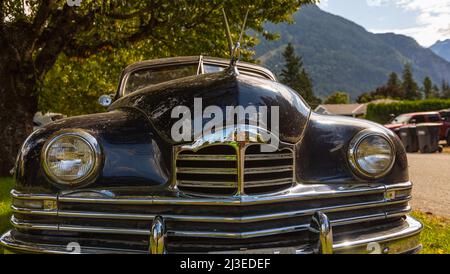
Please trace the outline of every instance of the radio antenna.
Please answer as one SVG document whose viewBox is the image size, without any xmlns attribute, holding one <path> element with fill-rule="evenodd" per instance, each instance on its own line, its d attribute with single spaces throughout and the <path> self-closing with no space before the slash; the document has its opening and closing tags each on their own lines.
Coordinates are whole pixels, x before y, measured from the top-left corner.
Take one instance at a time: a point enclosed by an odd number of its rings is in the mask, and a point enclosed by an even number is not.
<svg viewBox="0 0 450 274">
<path fill-rule="evenodd" d="M 222 7 L 222 11 L 224 19 L 224 20 L 226 31 L 227 38 L 228 40 L 228 44 L 230 55 L 231 57 L 233 54 L 233 43 L 229 26 L 225 10 Z"/>
<path fill-rule="evenodd" d="M 228 42 L 230 53 L 231 60 L 230 62 L 230 66 L 235 67 L 236 63 L 240 58 L 240 44 L 244 34 L 247 20 L 249 11 L 249 9 L 247 9 L 246 13 L 241 30 L 239 38 L 236 44 L 233 43 L 229 26 L 225 10 L 222 8 L 226 30 L 226 31 Z"/>
</svg>

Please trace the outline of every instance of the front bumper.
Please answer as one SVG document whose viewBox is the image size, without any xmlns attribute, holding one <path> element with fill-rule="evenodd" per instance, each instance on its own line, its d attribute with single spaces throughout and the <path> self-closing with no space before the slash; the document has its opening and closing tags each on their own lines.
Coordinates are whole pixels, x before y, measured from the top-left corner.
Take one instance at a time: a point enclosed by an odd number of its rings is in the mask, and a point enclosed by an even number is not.
<svg viewBox="0 0 450 274">
<path fill-rule="evenodd" d="M 139 196 L 119 189 L 112 191 L 85 191 L 59 194 L 55 196 L 24 193 L 13 190 L 12 223 L 14 229 L 1 237 L 0 242 L 11 252 L 64 253 L 246 253 L 396 253 L 415 252 L 420 248 L 419 235 L 421 224 L 407 215 L 411 209 L 408 203 L 411 198 L 411 182 L 389 185 L 368 184 L 318 185 L 299 185 L 287 191 L 265 195 L 215 198 L 191 196 L 181 193 L 139 192 Z M 31 209 L 37 204 L 43 208 Z"/>
<path fill-rule="evenodd" d="M 387 254 L 418 253 L 421 249 L 421 245 L 419 239 L 419 235 L 422 229 L 422 224 L 409 216 L 404 219 L 404 223 L 401 228 L 382 230 L 375 227 L 371 231 L 367 232 L 362 235 L 349 235 L 347 240 L 335 242 L 333 240 L 332 228 L 325 214 L 318 213 L 314 215 L 310 230 L 311 236 L 311 243 L 303 246 L 284 248 L 270 248 L 250 250 L 229 251 L 224 253 L 231 254 L 310 254 L 316 253 L 371 254 Z M 18 239 L 14 235 L 14 229 L 3 235 L 0 239 L 0 243 L 4 248 L 5 253 L 39 253 L 62 254 L 80 253 L 84 254 L 125 253 L 145 253 L 140 251 L 132 252 L 128 250 L 84 247 L 72 242 L 65 245 L 35 244 Z M 164 234 L 163 225 L 155 224 L 152 228 L 151 240 L 152 246 L 148 253 L 165 253 L 164 246 Z M 325 220 L 322 218 L 319 216 L 325 216 Z"/>
</svg>

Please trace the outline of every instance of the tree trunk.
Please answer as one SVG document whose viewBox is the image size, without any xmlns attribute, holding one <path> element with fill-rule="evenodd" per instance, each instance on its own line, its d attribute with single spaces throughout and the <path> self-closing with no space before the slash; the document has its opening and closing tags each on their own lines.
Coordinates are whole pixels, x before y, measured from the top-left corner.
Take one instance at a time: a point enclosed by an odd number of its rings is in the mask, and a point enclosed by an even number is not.
<svg viewBox="0 0 450 274">
<path fill-rule="evenodd" d="M 36 90 L 37 84 L 34 75 L 33 67 L 25 64 L 13 64 L 9 63 L 0 65 L 0 93 L 0 171 L 0 177 L 6 176 L 10 176 L 10 171 L 14 166 L 16 157 L 21 145 L 28 135 L 32 132 L 33 126 L 33 119 L 34 115 L 37 110 L 38 99 Z"/>
</svg>

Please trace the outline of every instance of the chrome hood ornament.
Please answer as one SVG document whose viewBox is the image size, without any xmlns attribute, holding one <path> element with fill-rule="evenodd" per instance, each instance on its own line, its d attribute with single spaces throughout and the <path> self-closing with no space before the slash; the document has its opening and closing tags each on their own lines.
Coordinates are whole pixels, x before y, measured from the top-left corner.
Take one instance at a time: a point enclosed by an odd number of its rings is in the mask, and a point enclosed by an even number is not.
<svg viewBox="0 0 450 274">
<path fill-rule="evenodd" d="M 185 149 L 195 151 L 205 147 L 217 144 L 228 144 L 237 147 L 248 144 L 261 144 L 262 150 L 265 147 L 271 151 L 276 150 L 276 148 L 280 142 L 278 136 L 264 128 L 252 125 L 238 124 L 215 130 L 213 133 L 203 135 L 191 144 L 182 146 L 183 151 Z"/>
</svg>

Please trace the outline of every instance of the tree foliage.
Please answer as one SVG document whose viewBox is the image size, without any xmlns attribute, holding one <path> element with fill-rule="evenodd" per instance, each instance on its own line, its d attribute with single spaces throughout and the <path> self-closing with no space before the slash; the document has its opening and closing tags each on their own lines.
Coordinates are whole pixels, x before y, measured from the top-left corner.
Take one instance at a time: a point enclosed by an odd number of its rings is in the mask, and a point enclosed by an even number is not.
<svg viewBox="0 0 450 274">
<path fill-rule="evenodd" d="M 379 123 L 384 124 L 391 120 L 391 114 L 394 114 L 396 116 L 405 113 L 417 112 L 426 111 L 433 111 L 445 109 L 450 108 L 450 100 L 436 99 L 430 99 L 428 100 L 417 100 L 397 102 L 385 104 L 386 103 L 368 104 L 367 108 L 367 112 L 365 118 Z"/>
<path fill-rule="evenodd" d="M 327 104 L 349 104 L 350 102 L 349 94 L 345 92 L 338 91 L 331 94 L 331 95 L 326 98 L 324 103 Z"/>
<path fill-rule="evenodd" d="M 273 39 L 274 35 L 264 30 L 264 23 L 268 21 L 276 23 L 290 20 L 290 16 L 303 4 L 315 2 L 314 0 L 183 0 L 173 1 L 151 0 L 82 0 L 79 6 L 69 6 L 67 0 L 0 0 L 0 79 L 0 138 L 10 140 L 0 148 L 0 175 L 6 175 L 12 166 L 18 147 L 32 129 L 32 118 L 39 106 L 45 110 L 59 111 L 74 114 L 98 111 L 97 107 L 93 105 L 98 95 L 110 91 L 117 79 L 121 69 L 127 64 L 137 60 L 178 55 L 208 54 L 221 57 L 228 55 L 227 41 L 224 32 L 221 8 L 227 9 L 234 40 L 237 40 L 238 31 L 248 7 L 249 17 L 247 23 L 248 33 L 242 41 L 244 59 L 250 59 L 253 52 L 247 49 L 257 44 L 256 34 L 260 34 L 267 39 Z M 75 106 L 73 110 L 66 106 Z"/>
<path fill-rule="evenodd" d="M 280 74 L 280 81 L 293 89 L 299 93 L 311 106 L 313 108 L 320 104 L 321 100 L 314 96 L 313 85 L 310 77 L 303 66 L 303 62 L 301 57 L 295 54 L 295 49 L 289 42 L 283 54 L 285 64 Z"/>
<path fill-rule="evenodd" d="M 388 98 L 400 100 L 417 100 L 422 99 L 421 91 L 423 91 L 425 99 L 436 98 L 440 98 L 440 93 L 439 88 L 435 85 L 433 85 L 431 78 L 427 76 L 424 78 L 423 87 L 419 88 L 418 84 L 414 80 L 412 70 L 410 65 L 406 64 L 403 71 L 402 80 L 400 80 L 395 72 L 391 73 L 386 84 L 377 88 L 370 92 L 363 93 L 357 98 L 357 102 L 362 103 L 366 103 L 374 100 Z M 446 90 L 443 85 L 443 90 Z"/>
<path fill-rule="evenodd" d="M 435 97 L 435 95 L 433 93 L 433 84 L 431 78 L 427 76 L 427 77 L 424 78 L 423 84 L 423 88 L 425 99 L 429 99 Z"/>
<path fill-rule="evenodd" d="M 416 100 L 421 99 L 421 98 L 418 85 L 415 81 L 413 77 L 412 69 L 411 64 L 407 63 L 404 68 L 402 79 L 402 85 L 401 87 L 403 91 L 406 100 Z"/>
</svg>

